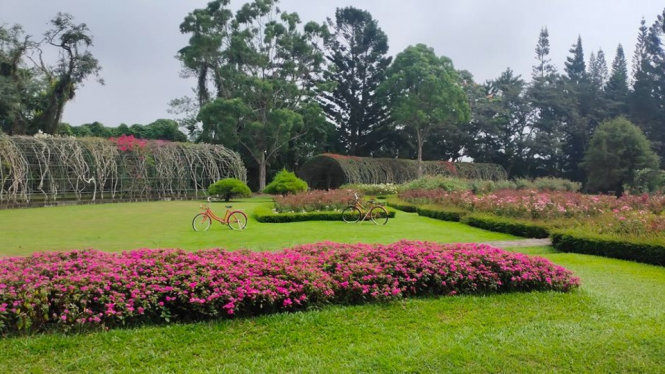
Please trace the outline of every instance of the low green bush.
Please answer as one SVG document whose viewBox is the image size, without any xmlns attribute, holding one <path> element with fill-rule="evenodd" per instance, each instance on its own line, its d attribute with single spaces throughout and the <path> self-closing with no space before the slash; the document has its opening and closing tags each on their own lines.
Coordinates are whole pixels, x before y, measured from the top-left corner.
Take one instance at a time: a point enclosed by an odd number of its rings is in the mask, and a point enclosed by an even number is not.
<svg viewBox="0 0 665 374">
<path fill-rule="evenodd" d="M 398 210 L 405 211 L 403 212 L 416 213 L 417 211 L 417 206 L 400 200 L 395 198 L 387 200 L 387 204 L 388 206 Z"/>
<path fill-rule="evenodd" d="M 227 178 L 218 181 L 208 187 L 208 193 L 211 195 L 216 195 L 221 196 L 224 200 L 228 202 L 231 198 L 236 197 L 251 197 L 251 191 L 247 185 L 239 179 L 231 178 Z"/>
<path fill-rule="evenodd" d="M 461 209 L 447 207 L 445 208 L 437 206 L 422 206 L 417 208 L 417 213 L 421 216 L 447 221 L 460 222 L 464 216 L 465 216 L 469 213 Z"/>
<path fill-rule="evenodd" d="M 266 186 L 263 192 L 268 194 L 277 195 L 295 194 L 299 192 L 303 192 L 307 191 L 308 187 L 307 183 L 303 180 L 299 178 L 293 172 L 289 172 L 284 169 L 282 171 L 278 172 L 271 183 Z"/>
<path fill-rule="evenodd" d="M 308 221 L 342 221 L 342 212 L 338 211 L 322 212 L 320 211 L 304 213 L 276 213 L 267 205 L 256 207 L 254 213 L 254 217 L 258 222 L 267 223 L 284 223 Z M 397 212 L 387 207 L 389 218 L 394 218 Z"/>
<path fill-rule="evenodd" d="M 462 222 L 469 225 L 490 231 L 500 232 L 522 237 L 531 238 L 545 238 L 549 237 L 549 229 L 546 225 L 542 224 L 516 220 L 512 218 L 505 218 L 482 214 L 471 214 L 463 217 Z"/>
<path fill-rule="evenodd" d="M 601 235 L 591 234 L 576 230 L 564 230 L 553 232 L 551 236 L 554 248 L 562 252 L 568 252 L 601 256 L 658 265 L 665 266 L 665 243 L 658 240 L 642 240 L 619 238 L 605 237 Z"/>
</svg>

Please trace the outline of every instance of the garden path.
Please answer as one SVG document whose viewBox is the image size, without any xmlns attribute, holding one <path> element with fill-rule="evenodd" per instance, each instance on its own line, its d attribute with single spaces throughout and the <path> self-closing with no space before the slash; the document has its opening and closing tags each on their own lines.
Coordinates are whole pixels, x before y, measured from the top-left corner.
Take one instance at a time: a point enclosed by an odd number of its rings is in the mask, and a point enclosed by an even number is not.
<svg viewBox="0 0 665 374">
<path fill-rule="evenodd" d="M 500 248 L 519 247 L 529 247 L 550 246 L 552 241 L 548 238 L 544 239 L 526 239 L 510 241 L 496 241 L 484 242 L 481 244 L 487 244 L 491 246 Z"/>
</svg>

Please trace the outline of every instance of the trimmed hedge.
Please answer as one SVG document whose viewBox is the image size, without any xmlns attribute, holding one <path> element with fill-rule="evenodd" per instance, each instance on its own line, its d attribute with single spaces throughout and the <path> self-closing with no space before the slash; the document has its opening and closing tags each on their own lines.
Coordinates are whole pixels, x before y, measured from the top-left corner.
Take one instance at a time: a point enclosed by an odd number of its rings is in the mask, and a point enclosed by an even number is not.
<svg viewBox="0 0 665 374">
<path fill-rule="evenodd" d="M 254 217 L 258 222 L 267 223 L 284 223 L 308 221 L 342 221 L 342 211 L 297 213 L 274 213 L 269 206 L 262 206 L 255 209 Z M 388 211 L 389 218 L 395 218 L 396 212 L 390 208 L 386 208 Z"/>
<path fill-rule="evenodd" d="M 392 208 L 406 212 L 412 213 L 416 213 L 418 209 L 419 208 L 415 205 L 396 199 L 390 199 L 387 201 L 387 205 Z"/>
<path fill-rule="evenodd" d="M 421 216 L 447 221 L 459 222 L 469 213 L 460 209 L 450 208 L 445 208 L 430 206 L 417 207 L 417 213 Z"/>
<path fill-rule="evenodd" d="M 505 233 L 517 236 L 529 238 L 545 238 L 549 237 L 549 229 L 543 225 L 524 221 L 517 221 L 513 219 L 504 218 L 493 216 L 477 214 L 471 214 L 463 218 L 462 222 L 475 227 L 491 231 Z"/>
<path fill-rule="evenodd" d="M 571 231 L 558 231 L 551 234 L 553 247 L 562 252 L 568 252 L 586 254 L 640 262 L 656 265 L 665 266 L 665 245 L 654 242 L 621 240 L 617 238 L 608 238 L 597 235 L 587 234 L 581 232 Z"/>
</svg>

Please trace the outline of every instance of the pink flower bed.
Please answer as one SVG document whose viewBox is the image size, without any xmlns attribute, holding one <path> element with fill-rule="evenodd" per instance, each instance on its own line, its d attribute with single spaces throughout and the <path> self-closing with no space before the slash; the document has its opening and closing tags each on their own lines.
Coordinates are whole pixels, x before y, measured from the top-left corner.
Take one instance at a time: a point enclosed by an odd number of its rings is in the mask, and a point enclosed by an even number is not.
<svg viewBox="0 0 665 374">
<path fill-rule="evenodd" d="M 354 193 L 362 198 L 362 194 L 349 189 L 338 189 L 329 191 L 317 190 L 282 196 L 278 196 L 274 198 L 275 204 L 275 208 L 279 213 L 294 212 L 332 211 L 341 210 L 348 206 L 355 198 Z"/>
<path fill-rule="evenodd" d="M 402 241 L 387 245 L 321 243 L 301 246 L 277 252 L 228 251 L 217 249 L 196 252 L 168 249 L 145 249 L 120 253 L 108 253 L 92 250 L 61 253 L 35 253 L 29 257 L 0 258 L 0 331 L 37 330 L 91 326 L 109 327 L 138 322 L 185 321 L 291 311 L 329 304 L 354 304 L 375 301 L 384 301 L 419 295 L 448 295 L 490 293 L 516 291 L 569 291 L 580 284 L 571 272 L 544 259 L 508 252 L 485 245 L 470 244 L 444 245 L 422 242 Z"/>
<path fill-rule="evenodd" d="M 616 211 L 646 211 L 657 215 L 662 213 L 665 209 L 665 195 L 645 195 L 641 196 L 625 195 L 618 199 L 613 196 L 603 195 L 585 195 L 580 193 L 559 191 L 543 192 L 524 190 L 503 190 L 483 195 L 476 195 L 469 191 L 419 190 L 410 190 L 400 194 L 401 199 L 414 204 L 433 204 L 458 207 L 471 212 L 480 212 L 515 218 L 536 219 L 545 219 L 588 218 Z"/>
</svg>

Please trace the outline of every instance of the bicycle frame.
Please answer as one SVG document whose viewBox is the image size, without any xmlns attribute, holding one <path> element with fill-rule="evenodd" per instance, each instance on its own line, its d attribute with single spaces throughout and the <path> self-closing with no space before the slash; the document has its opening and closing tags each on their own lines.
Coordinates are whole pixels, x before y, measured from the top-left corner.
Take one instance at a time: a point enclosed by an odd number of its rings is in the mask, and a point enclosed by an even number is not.
<svg viewBox="0 0 665 374">
<path fill-rule="evenodd" d="M 373 208 L 378 206 L 379 207 L 383 207 L 383 205 L 374 203 L 371 201 L 368 203 L 370 204 L 369 209 L 366 209 L 362 204 L 360 199 L 357 194 L 353 194 L 355 195 L 355 201 L 353 205 L 355 208 L 359 210 L 361 218 L 360 221 L 363 222 L 367 220 L 371 213 Z"/>
<path fill-rule="evenodd" d="M 201 208 L 205 211 L 206 216 L 212 220 L 215 220 L 223 224 L 228 224 L 228 219 L 232 212 L 231 210 L 227 209 L 224 218 L 221 218 L 214 213 L 210 207 L 208 202 L 208 204 L 201 204 Z"/>
</svg>

